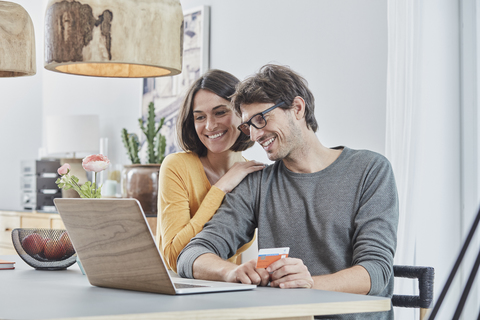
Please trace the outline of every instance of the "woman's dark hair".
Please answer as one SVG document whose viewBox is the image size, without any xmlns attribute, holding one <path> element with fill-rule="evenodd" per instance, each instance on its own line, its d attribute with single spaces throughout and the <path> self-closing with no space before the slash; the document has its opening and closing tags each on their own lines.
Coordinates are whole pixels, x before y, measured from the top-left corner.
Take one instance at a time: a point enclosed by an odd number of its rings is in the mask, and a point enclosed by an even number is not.
<svg viewBox="0 0 480 320">
<path fill-rule="evenodd" d="M 183 150 L 195 152 L 200 157 L 207 155 L 207 149 L 199 138 L 195 130 L 193 112 L 193 104 L 194 98 L 197 92 L 202 89 L 207 90 L 226 100 L 231 101 L 231 96 L 235 91 L 236 85 L 240 82 L 236 77 L 229 73 L 221 70 L 214 69 L 208 71 L 196 81 L 189 90 L 185 98 L 179 113 L 176 126 L 178 143 Z M 230 149 L 233 151 L 243 151 L 252 146 L 254 142 L 250 140 L 248 136 L 240 132 L 240 135 Z"/>
<path fill-rule="evenodd" d="M 307 81 L 301 76 L 288 67 L 271 64 L 267 64 L 260 69 L 259 72 L 248 78 L 238 85 L 237 89 L 232 98 L 236 112 L 241 114 L 240 106 L 243 104 L 262 103 L 278 103 L 283 101 L 287 104 L 282 109 L 287 109 L 291 108 L 294 98 L 298 96 L 304 99 L 305 103 L 305 119 L 307 127 L 316 132 L 318 127 L 314 112 L 314 97 L 311 91 L 309 90 Z"/>
</svg>

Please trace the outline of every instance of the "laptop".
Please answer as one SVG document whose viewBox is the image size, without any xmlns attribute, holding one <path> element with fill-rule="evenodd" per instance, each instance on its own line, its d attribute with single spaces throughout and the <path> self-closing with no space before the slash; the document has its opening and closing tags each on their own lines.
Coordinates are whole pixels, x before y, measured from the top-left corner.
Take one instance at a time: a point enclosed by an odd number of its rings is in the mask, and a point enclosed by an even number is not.
<svg viewBox="0 0 480 320">
<path fill-rule="evenodd" d="M 174 295 L 212 292 L 249 290 L 257 287 L 252 285 L 181 278 L 170 273 L 157 246 L 140 204 L 137 200 L 132 198 L 118 199 L 91 199 L 69 198 L 57 198 L 53 200 L 61 217 L 86 274 L 91 285 L 96 286 Z"/>
</svg>

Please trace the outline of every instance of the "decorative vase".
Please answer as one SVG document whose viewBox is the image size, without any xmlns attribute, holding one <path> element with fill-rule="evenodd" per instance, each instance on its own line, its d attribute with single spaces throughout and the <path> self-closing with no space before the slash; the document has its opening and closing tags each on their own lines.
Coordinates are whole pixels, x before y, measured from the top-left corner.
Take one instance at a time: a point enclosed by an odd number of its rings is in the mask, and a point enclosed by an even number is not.
<svg viewBox="0 0 480 320">
<path fill-rule="evenodd" d="M 89 181 L 87 173 L 83 168 L 82 163 L 82 159 L 78 158 L 60 158 L 60 164 L 63 165 L 67 162 L 70 166 L 70 173 L 78 178 L 78 183 L 80 186 Z M 62 188 L 62 198 L 80 198 L 78 192 L 73 189 L 66 190 Z"/>
<path fill-rule="evenodd" d="M 160 164 L 134 164 L 130 165 L 125 165 L 122 174 L 122 198 L 134 198 L 138 200 L 141 205 L 146 217 L 157 217 L 158 185 Z"/>
</svg>

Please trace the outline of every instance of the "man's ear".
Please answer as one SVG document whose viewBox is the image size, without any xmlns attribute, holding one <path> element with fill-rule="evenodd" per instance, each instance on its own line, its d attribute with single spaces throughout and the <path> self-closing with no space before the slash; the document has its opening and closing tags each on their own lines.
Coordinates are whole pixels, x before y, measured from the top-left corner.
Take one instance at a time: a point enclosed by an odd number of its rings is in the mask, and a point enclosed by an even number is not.
<svg viewBox="0 0 480 320">
<path fill-rule="evenodd" d="M 299 120 L 303 118 L 305 114 L 305 102 L 303 98 L 299 96 L 296 96 L 293 101 L 292 105 L 292 109 L 294 112 L 296 119 Z"/>
</svg>

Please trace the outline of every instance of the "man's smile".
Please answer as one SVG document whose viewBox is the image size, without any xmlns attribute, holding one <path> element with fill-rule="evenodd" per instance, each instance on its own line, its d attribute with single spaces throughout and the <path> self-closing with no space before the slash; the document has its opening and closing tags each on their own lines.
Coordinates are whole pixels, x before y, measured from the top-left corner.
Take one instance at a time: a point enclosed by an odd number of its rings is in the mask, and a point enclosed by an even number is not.
<svg viewBox="0 0 480 320">
<path fill-rule="evenodd" d="M 259 142 L 260 145 L 264 148 L 266 148 L 271 145 L 276 138 L 277 137 L 272 137 L 272 138 L 262 141 L 264 142 Z"/>
</svg>

